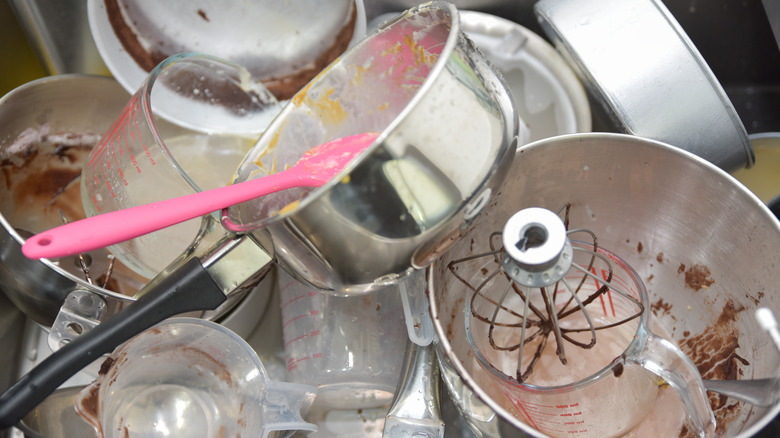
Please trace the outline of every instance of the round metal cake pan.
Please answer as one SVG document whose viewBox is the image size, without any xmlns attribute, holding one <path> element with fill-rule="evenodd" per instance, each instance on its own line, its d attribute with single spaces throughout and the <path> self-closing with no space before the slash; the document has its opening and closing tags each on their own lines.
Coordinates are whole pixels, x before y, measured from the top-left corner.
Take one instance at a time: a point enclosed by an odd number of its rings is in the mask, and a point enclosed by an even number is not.
<svg viewBox="0 0 780 438">
<path fill-rule="evenodd" d="M 753 165 L 755 156 L 745 128 L 720 84 L 703 58 L 674 17 L 659 0 L 541 0 L 535 6 L 535 12 L 543 30 L 584 82 L 593 102 L 601 105 L 605 113 L 617 127 L 627 133 L 664 142 L 693 153 L 728 171 Z"/>
</svg>

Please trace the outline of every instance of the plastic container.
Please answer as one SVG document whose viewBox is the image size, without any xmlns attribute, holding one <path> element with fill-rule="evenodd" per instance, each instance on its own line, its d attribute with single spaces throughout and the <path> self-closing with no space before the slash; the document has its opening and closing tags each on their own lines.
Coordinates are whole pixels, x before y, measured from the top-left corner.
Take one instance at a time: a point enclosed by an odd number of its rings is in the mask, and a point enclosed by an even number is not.
<svg viewBox="0 0 780 438">
<path fill-rule="evenodd" d="M 229 436 L 250 436 L 267 437 L 272 431 L 287 430 L 315 431 L 317 427 L 302 420 L 300 411 L 308 409 L 314 397 L 315 388 L 305 385 L 270 381 L 263 365 L 254 351 L 242 338 L 218 324 L 193 318 L 172 318 L 140 334 L 116 349 L 103 365 L 99 377 L 79 393 L 76 402 L 78 413 L 106 437 Z"/>
<path fill-rule="evenodd" d="M 396 286 L 361 296 L 334 296 L 297 281 L 284 271 L 279 270 L 279 284 L 287 381 L 317 386 L 318 390 L 315 405 L 322 410 L 372 408 L 390 404 L 397 387 L 408 337 L 400 295 Z"/>
</svg>

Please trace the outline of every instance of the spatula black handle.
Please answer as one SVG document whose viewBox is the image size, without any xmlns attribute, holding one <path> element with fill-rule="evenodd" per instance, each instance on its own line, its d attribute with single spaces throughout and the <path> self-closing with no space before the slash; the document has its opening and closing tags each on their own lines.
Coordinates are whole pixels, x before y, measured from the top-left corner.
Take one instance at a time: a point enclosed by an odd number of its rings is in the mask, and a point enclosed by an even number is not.
<svg viewBox="0 0 780 438">
<path fill-rule="evenodd" d="M 0 395 L 0 431 L 14 425 L 44 400 L 69 378 L 100 357 L 137 334 L 170 317 L 184 312 L 216 309 L 227 297 L 210 276 L 197 258 L 192 258 L 159 281 L 149 285 L 140 298 L 91 330 L 78 337 L 48 357 Z"/>
</svg>

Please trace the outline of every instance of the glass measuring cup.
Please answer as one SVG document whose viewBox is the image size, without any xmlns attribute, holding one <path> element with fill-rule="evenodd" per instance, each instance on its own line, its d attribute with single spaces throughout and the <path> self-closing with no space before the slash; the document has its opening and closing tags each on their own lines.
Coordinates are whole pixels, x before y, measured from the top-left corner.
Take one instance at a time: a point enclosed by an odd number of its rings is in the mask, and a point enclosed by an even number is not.
<svg viewBox="0 0 780 438">
<path fill-rule="evenodd" d="M 170 57 L 155 67 L 127 104 L 120 116 L 89 155 L 82 168 L 81 189 L 82 204 L 87 215 L 91 216 L 227 185 L 236 167 L 280 108 L 275 98 L 241 66 L 205 54 L 185 53 Z M 178 225 L 109 247 L 112 253 L 135 271 L 149 278 L 153 277 L 185 250 L 197 234 L 201 221 L 194 219 Z"/>
<path fill-rule="evenodd" d="M 116 349 L 103 365 L 98 379 L 81 391 L 76 400 L 76 410 L 105 437 L 225 436 L 251 436 L 266 437 L 273 430 L 317 430 L 316 426 L 303 421 L 299 413 L 308 408 L 314 397 L 314 388 L 306 385 L 270 381 L 263 365 L 255 352 L 242 338 L 219 324 L 193 318 L 172 318 L 140 334 Z"/>
<path fill-rule="evenodd" d="M 622 324 L 598 332 L 594 350 L 578 349 L 566 344 L 567 365 L 562 365 L 556 354 L 554 341 L 549 342 L 529 378 L 523 384 L 508 376 L 515 376 L 519 352 L 491 348 L 487 326 L 473 317 L 472 310 L 490 315 L 504 287 L 486 287 L 486 300 L 466 300 L 465 321 L 467 338 L 472 351 L 483 372 L 475 374 L 475 380 L 490 379 L 501 391 L 494 395 L 506 409 L 536 429 L 551 436 L 606 437 L 622 436 L 640 424 L 650 411 L 657 395 L 659 386 L 665 382 L 675 389 L 694 432 L 699 436 L 711 436 L 715 430 L 715 420 L 698 371 L 692 361 L 673 343 L 652 333 L 650 325 L 650 307 L 645 287 L 634 270 L 617 256 L 600 248 L 598 252 L 608 259 L 613 268 L 612 288 L 619 288 L 627 297 L 610 290 L 589 308 L 591 316 L 602 325 L 621 321 L 640 311 L 639 317 Z M 512 336 L 519 336 L 520 328 L 496 327 L 492 335 L 494 339 L 508 339 Z M 600 286 L 594 281 L 584 283 L 581 293 L 584 298 L 593 293 Z M 520 314 L 524 311 L 521 299 L 515 302 L 505 301 L 505 306 Z M 576 259 L 589 256 L 581 251 L 575 251 L 574 262 L 587 267 L 590 262 Z M 609 273 L 603 266 L 595 266 L 591 272 L 606 279 Z M 583 321 L 561 321 L 561 325 L 570 324 L 568 328 L 583 327 Z M 477 270 L 474 280 L 478 285 L 489 270 Z M 562 305 L 570 297 L 562 293 L 557 296 L 556 305 Z M 525 348 L 523 363 L 531 359 L 534 350 Z M 591 332 L 574 334 L 584 336 L 577 340 L 587 342 Z M 587 244 L 571 241 L 572 245 L 587 248 Z M 572 276 L 570 282 L 582 278 L 580 274 Z"/>
<path fill-rule="evenodd" d="M 287 380 L 318 387 L 315 405 L 324 410 L 337 410 L 381 407 L 391 402 L 397 387 L 408 337 L 400 295 L 394 286 L 361 296 L 337 296 L 323 292 L 296 280 L 283 270 L 278 270 Z"/>
</svg>

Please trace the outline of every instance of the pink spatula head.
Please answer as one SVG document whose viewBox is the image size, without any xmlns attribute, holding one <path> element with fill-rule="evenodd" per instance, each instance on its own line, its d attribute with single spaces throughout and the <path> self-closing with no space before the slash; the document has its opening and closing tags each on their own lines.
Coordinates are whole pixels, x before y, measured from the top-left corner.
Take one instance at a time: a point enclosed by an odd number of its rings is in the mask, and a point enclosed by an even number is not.
<svg viewBox="0 0 780 438">
<path fill-rule="evenodd" d="M 29 258 L 55 258 L 79 254 L 125 241 L 209 213 L 262 196 L 283 190 L 298 187 L 319 187 L 334 177 L 354 158 L 365 149 L 378 137 L 378 133 L 363 133 L 330 141 L 309 150 L 293 167 L 265 177 L 180 197 L 98 215 L 70 223 L 35 235 L 26 240 L 22 247 L 23 254 Z"/>
</svg>

